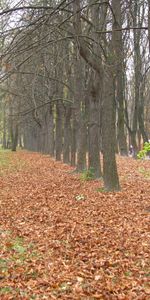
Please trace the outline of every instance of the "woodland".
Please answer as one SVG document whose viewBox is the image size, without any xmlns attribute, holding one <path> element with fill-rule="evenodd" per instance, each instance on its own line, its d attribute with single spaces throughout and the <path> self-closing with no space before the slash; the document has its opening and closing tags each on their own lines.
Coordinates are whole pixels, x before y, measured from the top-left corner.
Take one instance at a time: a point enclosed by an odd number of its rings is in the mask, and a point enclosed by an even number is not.
<svg viewBox="0 0 150 300">
<path fill-rule="evenodd" d="M 4 0 L 0 0 L 0 299 L 5 300 L 55 299 L 86 300 L 104 299 L 125 300 L 148 300 L 150 296 L 149 278 L 150 274 L 149 248 L 150 178 L 150 6 L 150 0 Z"/>
</svg>

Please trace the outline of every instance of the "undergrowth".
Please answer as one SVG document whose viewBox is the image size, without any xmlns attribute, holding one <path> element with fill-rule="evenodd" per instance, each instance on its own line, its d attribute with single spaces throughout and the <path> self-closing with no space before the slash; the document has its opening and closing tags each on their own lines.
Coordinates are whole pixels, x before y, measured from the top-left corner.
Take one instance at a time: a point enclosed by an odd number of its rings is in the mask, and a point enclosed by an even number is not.
<svg viewBox="0 0 150 300">
<path fill-rule="evenodd" d="M 93 180 L 94 178 L 94 168 L 88 168 L 90 169 L 86 169 L 82 172 L 81 177 L 80 175 L 81 180 L 86 181 Z"/>
</svg>

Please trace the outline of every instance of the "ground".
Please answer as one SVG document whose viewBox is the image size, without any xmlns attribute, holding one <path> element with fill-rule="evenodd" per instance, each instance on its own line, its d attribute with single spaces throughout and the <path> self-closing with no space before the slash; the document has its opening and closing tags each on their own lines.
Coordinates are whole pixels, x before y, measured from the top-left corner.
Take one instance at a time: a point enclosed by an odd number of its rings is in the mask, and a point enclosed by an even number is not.
<svg viewBox="0 0 150 300">
<path fill-rule="evenodd" d="M 135 300 L 150 299 L 150 288 L 149 284 L 150 274 L 150 246 L 149 226 L 150 208 L 150 161 L 141 161 L 130 158 L 124 158 L 118 157 L 118 166 L 122 191 L 115 193 L 106 193 L 103 189 L 103 184 L 101 180 L 83 180 L 79 174 L 74 174 L 72 168 L 41 154 L 19 151 L 15 153 L 7 151 L 0 151 L 0 300 L 59 299 L 82 300 L 108 299 Z"/>
</svg>

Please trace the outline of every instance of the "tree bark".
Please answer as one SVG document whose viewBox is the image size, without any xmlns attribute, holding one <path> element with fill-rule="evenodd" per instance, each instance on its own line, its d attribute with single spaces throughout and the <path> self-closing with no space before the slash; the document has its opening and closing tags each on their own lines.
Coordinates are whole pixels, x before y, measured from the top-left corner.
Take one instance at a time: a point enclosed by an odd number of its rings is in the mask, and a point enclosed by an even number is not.
<svg viewBox="0 0 150 300">
<path fill-rule="evenodd" d="M 71 133 L 71 166 L 75 166 L 76 164 L 76 159 L 77 143 L 76 139 L 77 135 L 77 125 L 75 115 L 73 110 L 72 116 L 72 120 Z"/>
<path fill-rule="evenodd" d="M 50 109 L 49 120 L 49 139 L 50 147 L 49 152 L 50 156 L 54 157 L 55 142 L 54 141 L 54 118 L 53 107 L 54 106 L 50 105 Z"/>
<path fill-rule="evenodd" d="M 18 143 L 18 124 L 15 124 L 14 128 L 11 129 L 11 133 L 12 147 L 12 151 L 16 151 L 16 150 Z"/>
<path fill-rule="evenodd" d="M 115 155 L 115 122 L 114 124 L 115 107 L 114 80 L 113 76 L 110 72 L 110 67 L 109 65 L 108 70 L 105 69 L 104 91 L 103 108 L 102 134 L 103 142 L 103 164 L 104 182 L 104 186 L 107 191 L 118 191 L 120 188 L 116 162 Z"/>
<path fill-rule="evenodd" d="M 94 74 L 90 79 L 91 82 L 89 92 L 89 118 L 88 123 L 89 131 L 88 129 L 89 137 L 89 152 L 88 150 L 89 156 L 88 167 L 91 169 L 95 178 L 100 178 L 102 175 L 100 161 L 99 139 L 99 125 L 100 127 L 99 121 L 100 101 L 100 97 L 99 90 L 100 92 L 99 84 L 100 86 L 99 77 L 96 73 L 95 77 L 94 78 Z"/>
<path fill-rule="evenodd" d="M 117 136 L 119 147 L 120 154 L 124 156 L 128 154 L 127 148 L 127 144 L 125 132 L 124 119 L 124 90 L 125 86 L 124 81 L 124 68 L 123 66 L 124 62 L 123 47 L 122 30 L 118 31 L 116 30 L 122 28 L 121 13 L 121 0 L 112 0 L 112 6 L 114 17 L 113 25 L 112 42 L 114 54 L 114 62 L 115 80 L 116 100 L 118 115 L 117 132 L 118 130 Z"/>
<path fill-rule="evenodd" d="M 149 46 L 149 54 L 150 52 L 150 0 L 148 0 L 148 32 Z"/>
<path fill-rule="evenodd" d="M 85 168 L 86 170 L 86 154 L 87 136 L 87 132 L 85 116 L 84 105 L 83 82 L 83 62 L 78 52 L 78 50 L 76 46 L 75 45 L 75 50 L 76 60 L 74 61 L 75 81 L 75 91 L 74 89 L 75 97 L 75 101 L 74 108 L 75 106 L 74 113 L 75 114 L 77 133 L 76 131 L 77 145 L 77 164 L 76 171 L 78 172 L 82 172 Z M 82 106 L 82 111 L 81 109 Z"/>
<path fill-rule="evenodd" d="M 70 163 L 70 153 L 71 137 L 71 126 L 70 122 L 71 116 L 71 107 L 66 106 L 65 111 L 64 128 L 64 138 L 63 155 L 63 162 L 66 163 Z"/>
<path fill-rule="evenodd" d="M 6 135 L 7 137 L 6 128 L 6 106 L 4 102 L 3 107 L 3 132 L 2 145 L 5 150 L 7 147 L 7 139 Z"/>
<path fill-rule="evenodd" d="M 57 103 L 56 106 L 56 130 L 55 143 L 56 151 L 55 156 L 56 154 L 56 160 L 59 161 L 61 160 L 62 149 L 63 145 L 63 138 L 62 140 L 63 134 L 63 110 L 62 103 Z"/>
</svg>

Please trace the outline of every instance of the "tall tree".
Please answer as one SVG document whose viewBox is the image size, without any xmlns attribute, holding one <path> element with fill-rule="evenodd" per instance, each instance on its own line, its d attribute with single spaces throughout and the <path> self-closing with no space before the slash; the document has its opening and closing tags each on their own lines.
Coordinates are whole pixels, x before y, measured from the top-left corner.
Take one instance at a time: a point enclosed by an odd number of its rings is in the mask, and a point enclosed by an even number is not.
<svg viewBox="0 0 150 300">
<path fill-rule="evenodd" d="M 103 147 L 105 147 L 103 151 L 103 156 L 104 184 L 106 190 L 119 190 L 119 182 L 115 157 L 114 138 L 114 129 L 115 125 L 113 105 L 114 101 L 114 97 L 112 97 L 112 89 L 110 86 L 110 91 L 108 88 L 108 96 L 105 92 L 105 98 L 103 101 L 103 119 L 106 120 L 105 127 L 103 124 Z M 100 57 L 99 59 L 95 59 L 95 55 L 92 54 L 87 47 L 85 41 L 81 38 L 82 34 L 81 25 L 81 16 L 80 11 L 81 9 L 80 4 L 80 0 L 74 0 L 74 13 L 76 14 L 75 31 L 78 38 L 78 45 L 80 54 L 91 67 L 96 71 L 100 81 L 100 89 L 103 85 L 103 75 L 105 74 L 103 71 L 102 61 Z M 104 88 L 109 81 L 107 79 L 107 73 L 106 76 L 106 80 L 104 86 Z M 110 161 L 112 162 L 110 165 Z"/>
<path fill-rule="evenodd" d="M 121 5 L 121 1 L 119 0 L 112 0 L 113 19 L 112 34 L 112 39 L 114 56 L 114 60 L 115 82 L 115 86 L 116 94 L 115 92 L 116 99 L 116 103 L 118 115 L 117 130 L 117 135 L 119 146 L 120 154 L 123 155 L 127 155 L 127 142 L 125 133 L 124 112 L 124 97 L 125 93 L 124 72 L 124 51 L 123 47 L 122 28 L 122 22 Z"/>
</svg>

